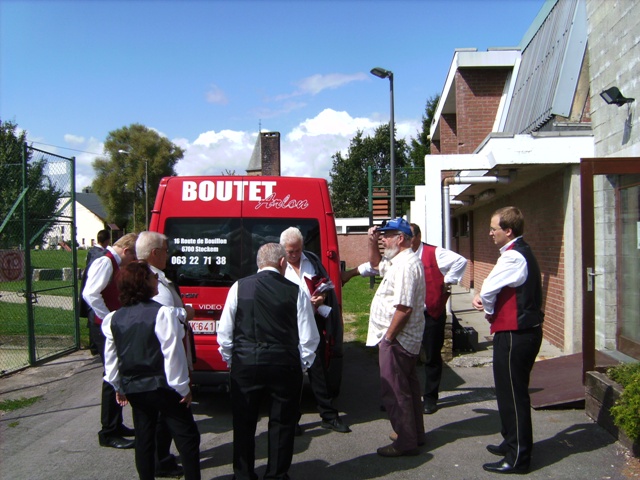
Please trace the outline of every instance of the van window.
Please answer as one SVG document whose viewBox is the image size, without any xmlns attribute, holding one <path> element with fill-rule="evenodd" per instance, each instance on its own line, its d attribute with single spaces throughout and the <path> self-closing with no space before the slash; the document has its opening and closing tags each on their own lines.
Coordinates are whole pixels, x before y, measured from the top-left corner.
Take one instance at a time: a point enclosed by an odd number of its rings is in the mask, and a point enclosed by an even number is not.
<svg viewBox="0 0 640 480">
<path fill-rule="evenodd" d="M 305 240 L 304 249 L 309 250 L 321 256 L 319 221 L 315 219 L 273 218 L 179 218 L 167 218 L 164 231 L 168 238 L 169 255 L 166 272 L 168 277 L 182 287 L 199 287 L 230 286 L 239 279 L 257 272 L 256 257 L 259 247 L 266 243 L 279 243 L 281 232 L 292 226 L 299 228 Z"/>
</svg>

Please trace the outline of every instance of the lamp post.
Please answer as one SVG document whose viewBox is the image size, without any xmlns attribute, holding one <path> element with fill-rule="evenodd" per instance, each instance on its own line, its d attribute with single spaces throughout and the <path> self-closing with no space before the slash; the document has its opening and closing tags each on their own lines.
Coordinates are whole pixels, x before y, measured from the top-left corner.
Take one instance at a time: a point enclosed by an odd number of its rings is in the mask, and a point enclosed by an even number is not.
<svg viewBox="0 0 640 480">
<path fill-rule="evenodd" d="M 369 72 L 372 74 L 380 78 L 389 78 L 390 84 L 390 126 L 389 124 L 390 136 L 390 204 L 391 218 L 395 218 L 396 214 L 396 202 L 395 167 L 395 145 L 394 110 L 394 97 L 393 76 L 393 72 L 379 67 L 375 67 Z"/>
<path fill-rule="evenodd" d="M 149 208 L 148 207 L 148 160 L 144 157 L 145 167 L 144 189 L 145 197 L 145 230 L 148 230 L 149 226 L 148 217 Z M 131 152 L 126 150 L 121 149 L 117 152 L 128 155 L 131 155 Z M 134 221 L 135 223 L 135 216 Z"/>
</svg>

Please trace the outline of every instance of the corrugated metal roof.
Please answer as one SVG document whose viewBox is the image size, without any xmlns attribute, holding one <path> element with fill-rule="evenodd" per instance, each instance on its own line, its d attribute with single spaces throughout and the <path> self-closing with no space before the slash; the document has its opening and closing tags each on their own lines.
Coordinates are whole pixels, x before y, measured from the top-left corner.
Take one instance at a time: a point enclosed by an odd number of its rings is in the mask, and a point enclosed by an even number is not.
<svg viewBox="0 0 640 480">
<path fill-rule="evenodd" d="M 570 110 L 578 80 L 579 73 L 586 49 L 587 29 L 585 0 L 557 0 L 546 17 L 543 10 L 536 20 L 540 22 L 539 28 L 529 37 L 524 39 L 529 43 L 523 46 L 522 59 L 503 132 L 518 134 L 535 132 L 554 115 L 567 116 Z"/>
</svg>

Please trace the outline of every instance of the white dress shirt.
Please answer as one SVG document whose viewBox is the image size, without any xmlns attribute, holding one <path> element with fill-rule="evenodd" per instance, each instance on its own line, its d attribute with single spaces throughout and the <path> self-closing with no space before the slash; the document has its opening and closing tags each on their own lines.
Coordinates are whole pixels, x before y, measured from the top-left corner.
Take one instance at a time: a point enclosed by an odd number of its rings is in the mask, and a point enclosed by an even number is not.
<svg viewBox="0 0 640 480">
<path fill-rule="evenodd" d="M 485 313 L 493 315 L 497 296 L 501 289 L 505 287 L 510 287 L 515 288 L 522 285 L 526 281 L 528 274 L 528 269 L 526 259 L 517 251 L 509 248 L 515 241 L 523 237 L 518 237 L 500 248 L 501 255 L 487 278 L 483 282 L 480 294 Z"/>
<path fill-rule="evenodd" d="M 111 280 L 114 272 L 110 258 L 103 255 L 92 262 L 88 270 L 86 283 L 82 293 L 83 298 L 89 306 L 99 318 L 104 319 L 110 312 L 102 296 L 102 291 L 107 287 Z M 106 249 L 112 253 L 118 265 L 121 265 L 121 258 L 110 245 Z"/>
<path fill-rule="evenodd" d="M 466 269 L 467 261 L 464 257 L 450 250 L 437 246 L 436 247 L 435 252 L 437 267 L 443 275 L 445 284 L 454 285 L 458 284 L 462 278 Z M 421 260 L 425 244 L 422 241 L 415 253 L 416 253 Z"/>
<path fill-rule="evenodd" d="M 317 329 L 311 304 L 303 289 L 299 288 L 297 304 L 297 319 L 299 338 L 299 349 L 302 368 L 305 369 L 309 368 L 315 359 L 315 351 L 319 342 L 319 335 Z M 217 333 L 217 341 L 220 346 L 219 349 L 221 355 L 229 367 L 231 367 L 233 348 L 233 334 L 238 303 L 237 298 L 238 282 L 235 282 L 229 290 L 224 308 L 221 317 Z M 280 274 L 277 269 L 270 267 L 265 267 L 257 272 L 269 270 Z"/>
</svg>

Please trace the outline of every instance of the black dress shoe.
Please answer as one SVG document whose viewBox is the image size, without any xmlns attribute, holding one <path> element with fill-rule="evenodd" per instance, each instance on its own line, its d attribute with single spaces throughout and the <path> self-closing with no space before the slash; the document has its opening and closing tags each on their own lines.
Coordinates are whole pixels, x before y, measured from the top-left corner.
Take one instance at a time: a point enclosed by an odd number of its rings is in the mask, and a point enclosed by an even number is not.
<svg viewBox="0 0 640 480">
<path fill-rule="evenodd" d="M 124 425 L 122 425 L 116 431 L 117 435 L 124 437 L 131 437 L 135 436 L 135 430 Z"/>
<path fill-rule="evenodd" d="M 505 460 L 493 463 L 488 463 L 483 465 L 483 470 L 494 473 L 511 474 L 526 474 L 529 470 L 529 465 L 524 465 L 524 464 L 516 466 L 510 464 Z"/>
<path fill-rule="evenodd" d="M 176 465 L 170 467 L 166 467 L 158 469 L 156 469 L 155 476 L 158 477 L 162 477 L 166 478 L 167 477 L 172 478 L 170 477 L 177 478 L 184 476 L 184 471 L 181 466 L 176 464 Z"/>
<path fill-rule="evenodd" d="M 348 425 L 344 424 L 340 418 L 336 417 L 335 419 L 327 420 L 322 420 L 321 427 L 326 429 L 330 429 L 340 433 L 347 433 L 351 432 L 351 431 Z"/>
<path fill-rule="evenodd" d="M 135 444 L 135 440 L 131 439 L 132 440 L 126 439 L 120 436 L 110 436 L 106 437 L 102 436 L 99 436 L 99 442 L 100 446 L 121 449 L 128 449 L 133 448 Z"/>
<path fill-rule="evenodd" d="M 492 454 L 498 456 L 505 457 L 507 453 L 506 449 L 505 449 L 499 445 L 491 445 L 491 444 L 486 446 L 486 449 Z"/>
<path fill-rule="evenodd" d="M 423 413 L 426 414 L 434 414 L 438 409 L 437 405 L 435 404 L 425 402 L 424 404 L 423 402 Z"/>
</svg>

